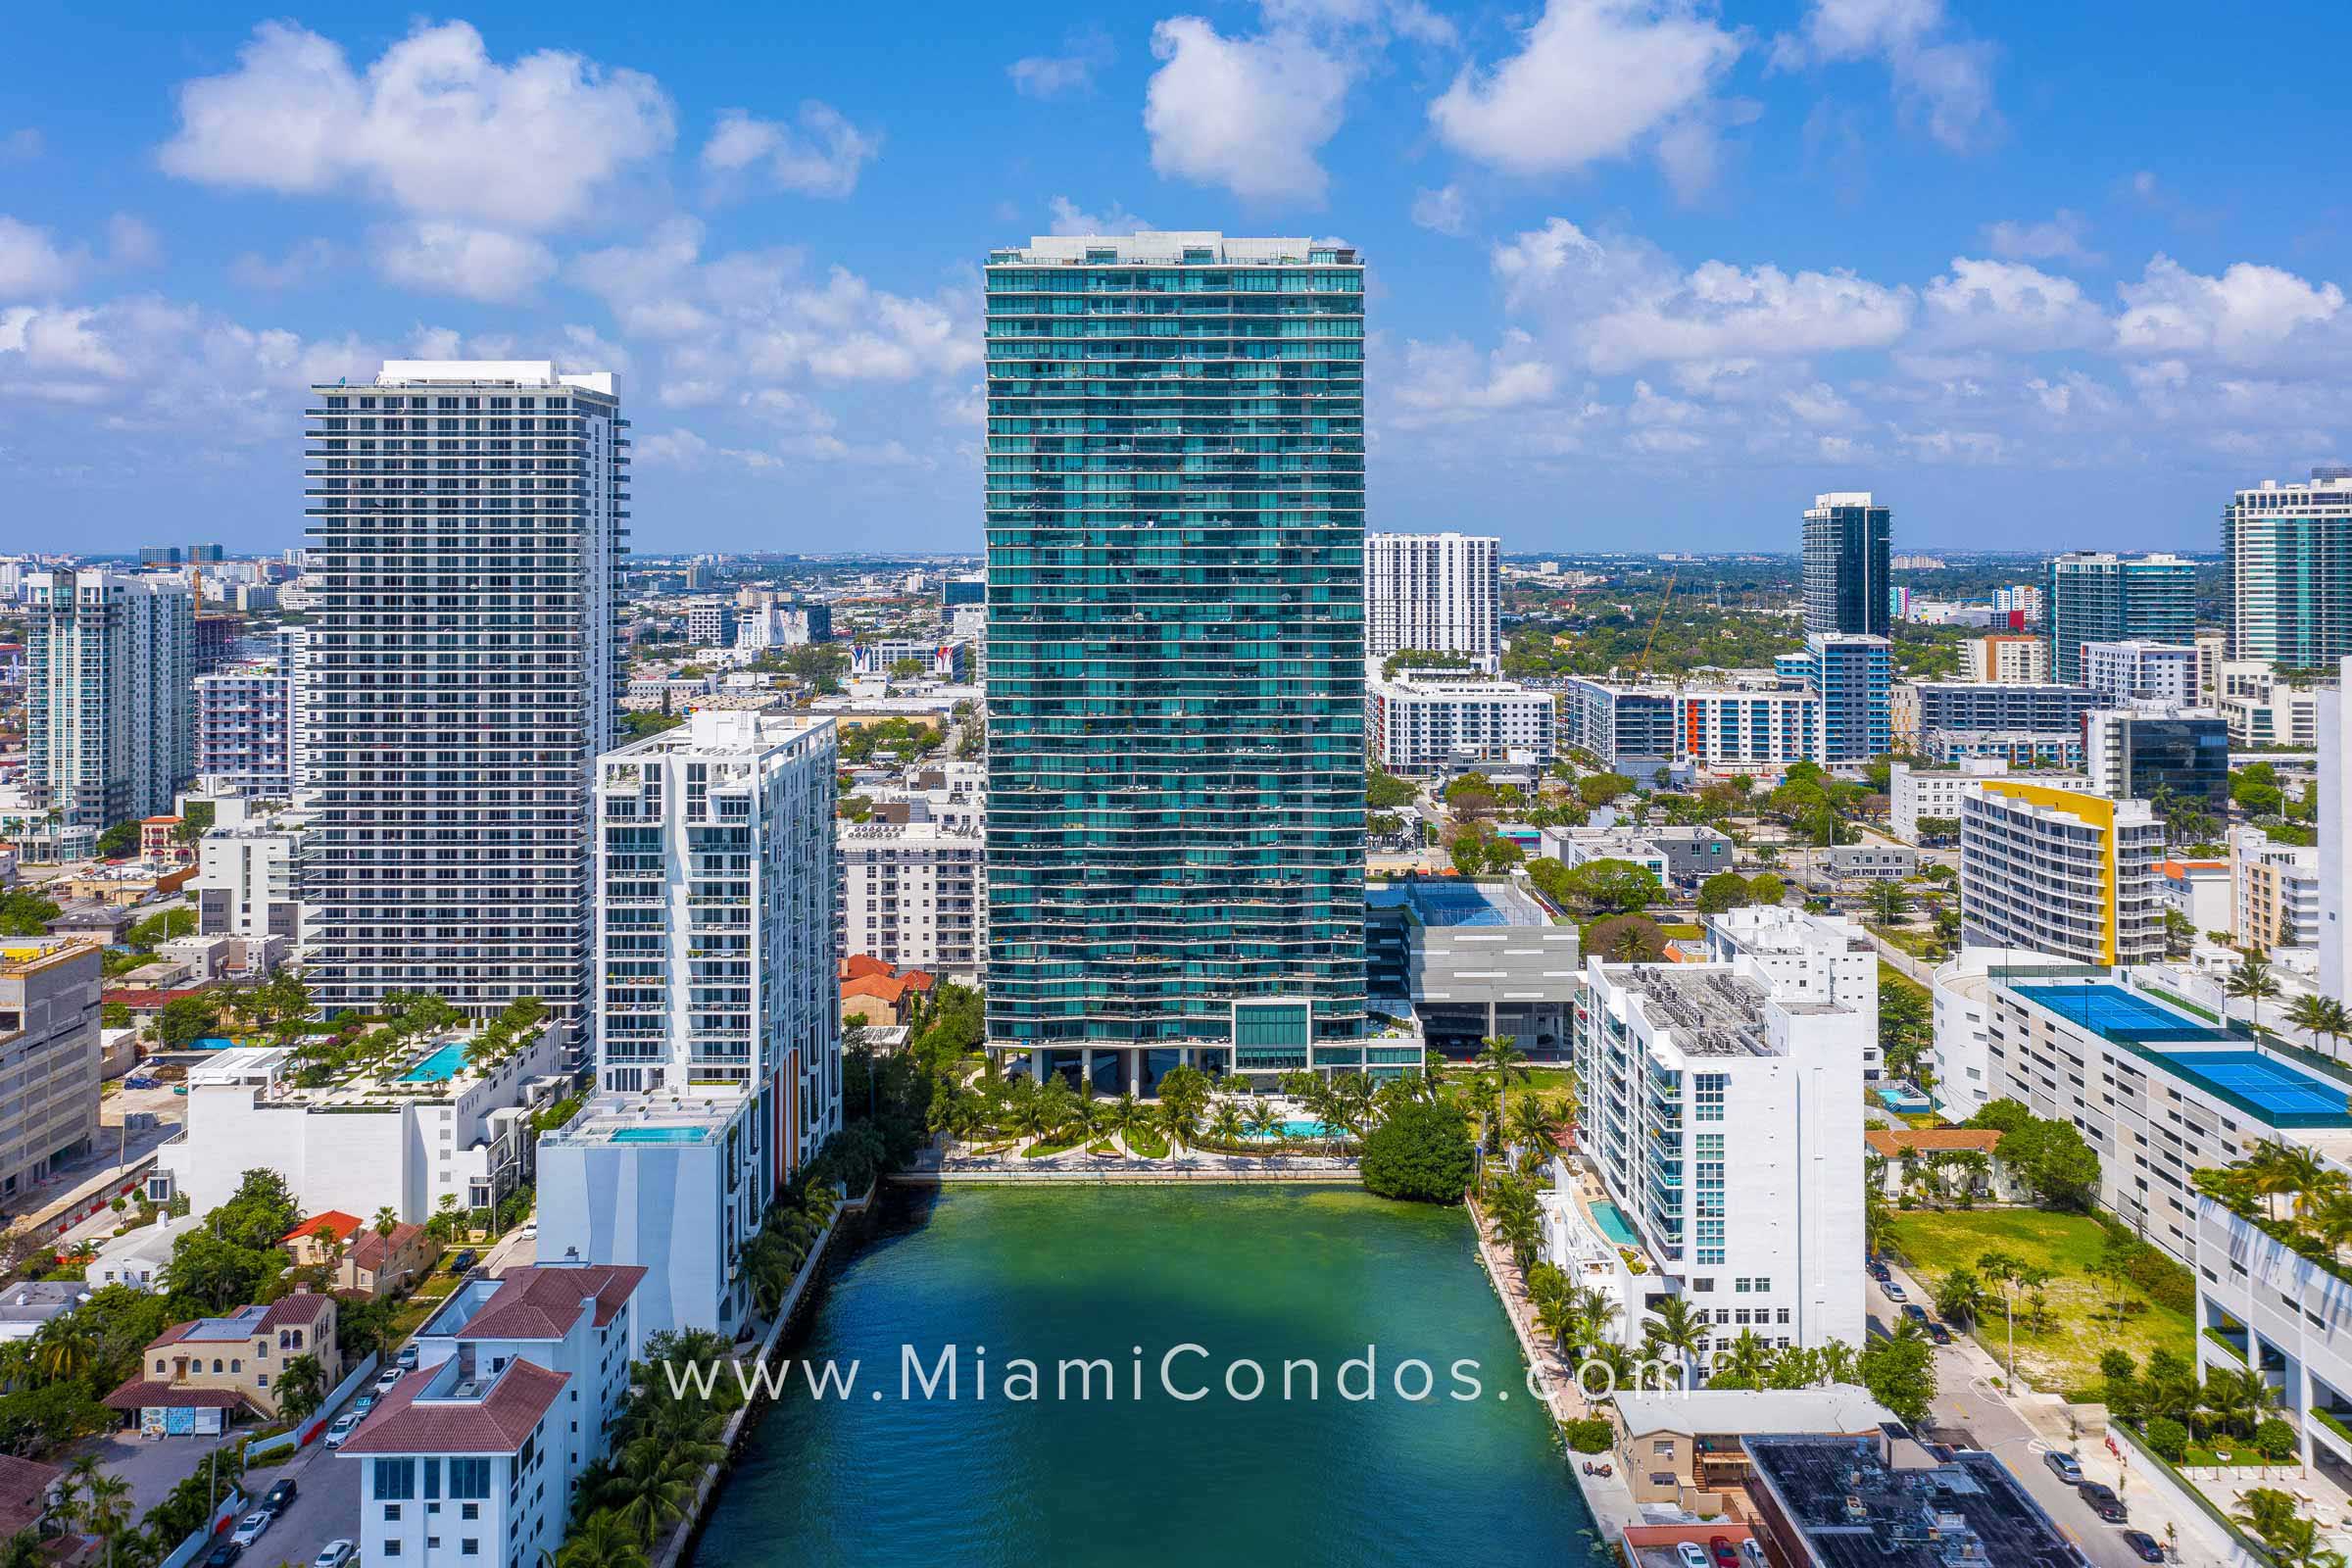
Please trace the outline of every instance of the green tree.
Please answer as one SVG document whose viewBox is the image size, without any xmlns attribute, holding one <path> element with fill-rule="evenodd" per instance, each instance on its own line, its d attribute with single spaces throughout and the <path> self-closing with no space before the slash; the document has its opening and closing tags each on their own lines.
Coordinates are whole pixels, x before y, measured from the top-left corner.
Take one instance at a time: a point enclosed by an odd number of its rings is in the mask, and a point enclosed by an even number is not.
<svg viewBox="0 0 2352 1568">
<path fill-rule="evenodd" d="M 1416 798 L 1417 792 L 1413 783 L 1374 767 L 1368 770 L 1366 796 L 1368 808 L 1376 810 L 1390 810 L 1411 804 Z"/>
<path fill-rule="evenodd" d="M 138 852 L 140 837 L 140 825 L 134 821 L 124 821 L 107 828 L 97 836 L 94 847 L 96 856 L 108 859 L 127 858 Z"/>
<path fill-rule="evenodd" d="M 1395 1105 L 1384 1120 L 1364 1138 L 1359 1171 L 1365 1188 L 1377 1196 L 1396 1200 L 1449 1203 L 1458 1202 L 1470 1182 L 1473 1164 L 1472 1147 L 1460 1113 L 1446 1104 L 1407 1102 Z"/>
<path fill-rule="evenodd" d="M 2229 973 L 2225 983 L 2226 996 L 2231 1000 L 2245 1000 L 2249 1002 L 2249 1022 L 2258 1019 L 2260 1003 L 2278 996 L 2279 987 L 2267 956 L 2258 950 L 2248 956 Z"/>
<path fill-rule="evenodd" d="M 1634 779 L 1612 772 L 1603 772 L 1585 776 L 1577 781 L 1576 787 L 1579 795 L 1588 807 L 1596 808 L 1610 804 L 1633 791 L 1636 787 Z"/>
<path fill-rule="evenodd" d="M 162 1049 L 169 1051 L 186 1050 L 194 1041 L 212 1035 L 219 1027 L 215 1004 L 203 995 L 172 998 L 160 1008 L 156 1019 L 157 1039 Z"/>
<path fill-rule="evenodd" d="M 1620 858 L 1602 858 L 1570 869 L 1567 884 L 1572 894 L 1594 911 L 1638 912 L 1657 901 L 1661 891 L 1657 878 L 1647 867 Z"/>
<path fill-rule="evenodd" d="M 1706 878 L 1699 887 L 1696 907 L 1700 913 L 1722 912 L 1743 906 L 1752 902 L 1753 895 L 1750 883 L 1734 871 L 1726 870 Z"/>
<path fill-rule="evenodd" d="M 1758 873 L 1749 883 L 1749 903 L 1756 906 L 1777 906 L 1781 905 L 1786 895 L 1786 884 L 1784 879 L 1775 873 L 1767 871 Z"/>
<path fill-rule="evenodd" d="M 1583 951 L 1587 956 L 1601 956 L 1612 963 L 1664 962 L 1667 943 L 1663 931 L 1654 921 L 1639 915 L 1623 915 L 1594 922 L 1584 931 Z"/>
<path fill-rule="evenodd" d="M 288 1419 L 299 1422 L 318 1409 L 326 1392 L 322 1367 L 316 1355 L 305 1353 L 287 1362 L 276 1380 L 280 1413 Z"/>
<path fill-rule="evenodd" d="M 0 936 L 22 937 L 45 935 L 49 923 L 61 914 L 60 905 L 24 888 L 0 891 Z"/>
<path fill-rule="evenodd" d="M 1924 1421 L 1936 1392 L 1936 1375 L 1930 1342 L 1916 1331 L 1916 1325 L 1905 1319 L 1902 1327 L 1914 1331 L 1874 1340 L 1857 1356 L 1856 1370 L 1873 1396 L 1905 1423 L 1915 1426 Z"/>
<path fill-rule="evenodd" d="M 1497 1122 L 1507 1113 L 1507 1090 L 1512 1081 L 1526 1083 L 1530 1078 L 1526 1053 L 1518 1048 L 1512 1035 L 1482 1038 L 1476 1061 L 1481 1068 L 1493 1074 L 1497 1088 Z"/>
</svg>

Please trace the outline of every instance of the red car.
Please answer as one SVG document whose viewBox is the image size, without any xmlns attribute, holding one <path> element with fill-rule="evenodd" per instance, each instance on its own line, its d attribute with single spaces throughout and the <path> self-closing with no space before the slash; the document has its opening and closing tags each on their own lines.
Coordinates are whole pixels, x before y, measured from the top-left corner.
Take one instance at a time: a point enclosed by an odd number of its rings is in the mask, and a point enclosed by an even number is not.
<svg viewBox="0 0 2352 1568">
<path fill-rule="evenodd" d="M 1722 1535 L 1711 1538 L 1708 1547 L 1715 1568 L 1740 1568 L 1738 1555 L 1730 1539 Z"/>
</svg>

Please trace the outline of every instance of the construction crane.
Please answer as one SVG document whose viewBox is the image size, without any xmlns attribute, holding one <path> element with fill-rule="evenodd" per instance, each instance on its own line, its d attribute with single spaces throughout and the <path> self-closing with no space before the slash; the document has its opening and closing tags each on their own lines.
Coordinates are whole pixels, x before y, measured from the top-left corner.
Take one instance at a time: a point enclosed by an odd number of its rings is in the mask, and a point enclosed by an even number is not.
<svg viewBox="0 0 2352 1568">
<path fill-rule="evenodd" d="M 1679 565 L 1670 575 L 1661 603 L 1641 655 L 1635 664 L 1630 678 L 1638 680 L 1649 658 L 1664 615 L 1669 606 L 1679 575 Z"/>
</svg>

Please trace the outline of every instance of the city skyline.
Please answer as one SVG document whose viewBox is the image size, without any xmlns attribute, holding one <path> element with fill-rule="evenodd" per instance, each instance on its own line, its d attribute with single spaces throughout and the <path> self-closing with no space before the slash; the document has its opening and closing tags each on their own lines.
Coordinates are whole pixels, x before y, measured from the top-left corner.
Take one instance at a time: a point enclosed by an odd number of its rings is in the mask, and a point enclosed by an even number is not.
<svg viewBox="0 0 2352 1568">
<path fill-rule="evenodd" d="M 283 434 L 306 387 L 402 357 L 552 357 L 566 370 L 610 369 L 640 418 L 640 518 L 700 549 L 977 548 L 982 257 L 1007 236 L 1157 226 L 1341 237 L 1380 264 L 1367 524 L 1377 531 L 1499 533 L 1525 551 L 1591 548 L 1636 514 L 1659 549 L 1780 546 L 1789 511 L 1820 491 L 1873 489 L 1904 514 L 1898 544 L 2213 550 L 2231 494 L 2342 458 L 2340 217 L 2294 194 L 2322 186 L 2333 105 L 2269 67 L 2342 37 L 2346 19 L 2320 7 L 2271 7 L 2217 42 L 2145 18 L 2121 34 L 2092 14 L 2033 20 L 2009 5 L 1734 5 L 1721 15 L 1637 0 L 1556 0 L 1534 18 L 1484 6 L 1288 4 L 1190 16 L 929 15 L 922 58 L 873 57 L 855 18 L 801 18 L 790 41 L 683 25 L 647 40 L 596 6 L 551 20 L 493 5 L 439 24 L 237 17 L 169 34 L 115 18 L 33 18 L 18 58 L 43 65 L 0 109 L 0 405 L 10 412 L 0 463 L 22 504 L 88 550 L 134 550 L 168 507 L 179 532 L 252 552 L 299 542 L 300 449 Z M 2227 118 L 2183 125 L 2081 77 L 2094 60 L 2102 81 L 2189 70 L 2216 95 L 2249 87 L 2323 133 L 2287 145 Z"/>
</svg>

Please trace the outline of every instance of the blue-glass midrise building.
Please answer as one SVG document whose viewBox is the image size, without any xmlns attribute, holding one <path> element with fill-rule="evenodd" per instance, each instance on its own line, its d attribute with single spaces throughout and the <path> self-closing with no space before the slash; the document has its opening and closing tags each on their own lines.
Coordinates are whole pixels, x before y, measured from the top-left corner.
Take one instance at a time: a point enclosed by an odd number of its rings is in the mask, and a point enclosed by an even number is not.
<svg viewBox="0 0 2352 1568">
<path fill-rule="evenodd" d="M 1042 1072 L 1085 1074 L 1100 1091 L 1149 1091 L 1176 1063 L 1255 1071 L 1373 1067 L 1364 1034 L 1363 265 L 1348 247 L 1172 231 L 1114 237 L 1047 237 L 990 253 L 987 286 L 988 888 L 987 1027 L 991 1049 Z"/>
</svg>

